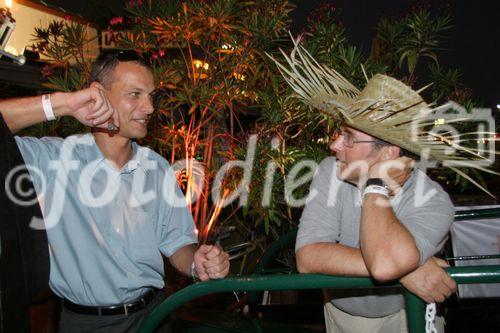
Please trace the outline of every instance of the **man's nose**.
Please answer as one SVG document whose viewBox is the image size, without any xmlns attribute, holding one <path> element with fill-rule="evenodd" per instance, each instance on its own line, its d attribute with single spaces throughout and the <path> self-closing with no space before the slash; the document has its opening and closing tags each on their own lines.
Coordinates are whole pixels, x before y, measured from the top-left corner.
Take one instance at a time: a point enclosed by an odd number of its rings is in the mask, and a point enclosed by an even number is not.
<svg viewBox="0 0 500 333">
<path fill-rule="evenodd" d="M 338 152 L 343 150 L 344 149 L 343 142 L 343 137 L 344 136 L 340 135 L 333 141 L 331 143 L 329 147 L 330 150 L 334 152 Z"/>
<path fill-rule="evenodd" d="M 154 106 L 152 97 L 148 96 L 147 95 L 147 99 L 146 97 L 145 100 L 142 106 L 142 111 L 148 113 L 146 114 L 150 114 L 153 113 L 154 109 Z"/>
</svg>

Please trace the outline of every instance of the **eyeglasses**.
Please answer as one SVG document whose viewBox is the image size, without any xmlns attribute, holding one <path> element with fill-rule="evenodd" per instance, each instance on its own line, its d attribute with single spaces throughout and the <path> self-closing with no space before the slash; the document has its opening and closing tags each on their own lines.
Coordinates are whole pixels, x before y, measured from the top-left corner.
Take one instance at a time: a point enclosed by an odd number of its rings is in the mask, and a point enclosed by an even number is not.
<svg viewBox="0 0 500 333">
<path fill-rule="evenodd" d="M 346 132 L 340 129 L 336 129 L 333 134 L 331 138 L 331 142 L 333 142 L 340 138 L 342 135 L 343 139 L 342 143 L 344 147 L 349 148 L 353 148 L 354 144 L 361 143 L 372 143 L 376 141 L 372 140 L 357 140 L 353 138 L 353 134 L 349 132 Z"/>
</svg>

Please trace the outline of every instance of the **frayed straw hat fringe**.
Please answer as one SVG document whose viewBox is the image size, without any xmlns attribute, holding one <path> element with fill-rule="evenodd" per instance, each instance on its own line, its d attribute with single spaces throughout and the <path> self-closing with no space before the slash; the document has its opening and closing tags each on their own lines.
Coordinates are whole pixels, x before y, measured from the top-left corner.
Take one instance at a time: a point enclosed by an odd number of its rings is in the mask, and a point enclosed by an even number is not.
<svg viewBox="0 0 500 333">
<path fill-rule="evenodd" d="M 429 132 L 429 127 L 434 125 L 434 115 L 436 108 L 426 103 L 419 94 L 425 87 L 417 92 L 404 83 L 386 75 L 378 74 L 369 79 L 366 75 L 367 83 L 363 90 L 359 90 L 338 72 L 318 63 L 307 50 L 294 40 L 294 48 L 289 56 L 281 50 L 286 63 L 282 63 L 268 55 L 274 61 L 285 80 L 293 89 L 296 96 L 306 104 L 337 119 L 342 118 L 347 125 L 407 150 L 428 160 L 439 162 L 473 183 L 491 196 L 494 196 L 472 178 L 458 168 L 463 167 L 472 168 L 499 175 L 499 173 L 487 167 L 493 163 L 481 155 L 484 151 L 480 149 L 467 147 L 460 143 L 470 141 L 477 137 L 491 136 L 495 133 L 483 132 L 462 133 L 458 136 L 451 132 L 437 133 Z M 447 121 L 450 123 L 468 120 L 463 118 Z M 482 164 L 477 161 L 487 162 Z"/>
</svg>

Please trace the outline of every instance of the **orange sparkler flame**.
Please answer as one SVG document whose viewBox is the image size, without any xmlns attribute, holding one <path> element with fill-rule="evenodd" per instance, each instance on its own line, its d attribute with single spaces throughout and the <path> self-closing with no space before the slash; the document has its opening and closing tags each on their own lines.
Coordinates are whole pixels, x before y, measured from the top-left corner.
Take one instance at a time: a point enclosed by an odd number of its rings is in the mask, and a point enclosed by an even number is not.
<svg viewBox="0 0 500 333">
<path fill-rule="evenodd" d="M 225 198 L 229 195 L 229 189 L 224 189 L 220 202 L 215 204 L 215 208 L 213 213 L 205 229 L 204 236 L 204 242 L 208 241 L 208 236 L 215 220 L 217 219 L 222 209 Z"/>
</svg>

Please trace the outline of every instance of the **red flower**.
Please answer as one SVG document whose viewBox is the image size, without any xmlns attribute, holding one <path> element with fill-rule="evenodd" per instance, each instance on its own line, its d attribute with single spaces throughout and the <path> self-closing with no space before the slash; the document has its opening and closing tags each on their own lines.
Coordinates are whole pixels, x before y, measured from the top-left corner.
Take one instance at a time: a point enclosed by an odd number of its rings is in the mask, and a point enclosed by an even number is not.
<svg viewBox="0 0 500 333">
<path fill-rule="evenodd" d="M 123 17 L 115 17 L 111 19 L 109 24 L 112 26 L 115 25 L 122 24 L 123 22 Z"/>
<path fill-rule="evenodd" d="M 50 78 L 53 74 L 53 66 L 49 65 L 45 65 L 42 69 L 41 71 L 41 75 L 45 78 Z"/>
</svg>

